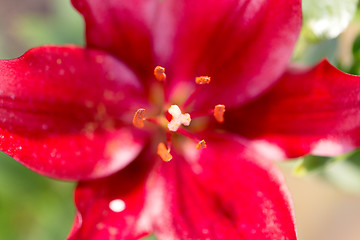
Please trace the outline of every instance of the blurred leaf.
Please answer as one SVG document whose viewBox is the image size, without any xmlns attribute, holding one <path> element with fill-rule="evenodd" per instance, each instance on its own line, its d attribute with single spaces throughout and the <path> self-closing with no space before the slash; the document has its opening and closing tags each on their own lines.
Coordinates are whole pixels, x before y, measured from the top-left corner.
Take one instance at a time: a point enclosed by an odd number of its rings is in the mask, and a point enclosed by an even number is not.
<svg viewBox="0 0 360 240">
<path fill-rule="evenodd" d="M 325 58 L 326 58 L 333 64 L 337 63 L 336 55 L 336 51 L 338 42 L 337 39 L 331 39 L 318 42 L 310 42 L 301 34 L 296 46 L 293 57 L 294 61 L 310 65 L 316 64 L 316 63 Z"/>
<path fill-rule="evenodd" d="M 360 194 L 360 149 L 355 150 L 355 151 L 345 154 L 334 157 L 330 157 L 309 155 L 298 159 L 295 163 L 294 169 L 294 173 L 298 175 L 303 175 L 311 173 L 316 173 L 328 180 L 338 187 L 346 191 L 353 193 Z"/>
<path fill-rule="evenodd" d="M 17 20 L 17 35 L 29 48 L 31 47 L 48 44 L 67 44 L 71 43 L 81 45 L 84 43 L 84 35 L 83 37 L 84 28 L 82 19 L 79 13 L 75 11 L 70 2 L 71 1 L 53 0 L 52 7 L 52 13 L 45 15 L 26 15 Z"/>
<path fill-rule="evenodd" d="M 316 170 L 320 170 L 325 167 L 326 163 L 327 164 L 334 159 L 330 158 L 332 157 L 317 156 L 313 155 L 309 155 L 300 159 L 299 162 L 295 168 L 294 171 L 297 175 L 303 175 Z"/>
<path fill-rule="evenodd" d="M 360 35 L 357 35 L 355 39 L 354 40 L 352 48 L 352 65 L 351 63 L 350 67 L 346 67 L 341 64 L 339 64 L 339 68 L 342 70 L 351 74 L 359 75 L 360 73 Z"/>
<path fill-rule="evenodd" d="M 143 240 L 157 240 L 157 237 L 153 234 L 150 235 L 144 238 L 141 239 Z"/>
<path fill-rule="evenodd" d="M 84 22 L 80 14 L 75 10 L 71 4 L 71 1 L 57 0 L 48 1 L 44 0 L 38 0 L 34 1 L 34 5 L 38 5 L 38 7 L 33 6 L 35 10 L 27 11 L 22 8 L 22 11 L 15 11 L 11 13 L 0 22 L 0 27 L 4 31 L 0 31 L 0 59 L 6 59 L 17 58 L 30 48 L 48 44 L 57 44 L 55 45 L 71 44 L 84 45 Z M 12 6 L 16 9 L 18 2 L 8 5 Z M 11 2 L 11 0 L 7 0 L 6 1 Z"/>
<path fill-rule="evenodd" d="M 360 194 L 360 166 L 356 164 L 354 166 L 354 164 L 351 160 L 347 159 L 345 161 L 341 161 L 334 163 L 336 164 L 331 164 L 326 168 L 324 170 L 322 174 L 324 177 L 338 187 L 345 191 L 353 193 Z"/>
<path fill-rule="evenodd" d="M 302 2 L 304 23 L 304 27 L 307 37 L 314 40 L 318 39 L 327 38 L 335 38 L 346 28 L 353 18 L 355 14 L 357 8 L 358 0 L 303 0 Z"/>
<path fill-rule="evenodd" d="M 0 152 L 0 239 L 23 240 L 61 240 L 65 239 L 71 227 L 73 220 L 75 211 L 72 200 L 72 195 L 74 183 L 56 181 L 37 174 L 26 168 L 5 154 Z"/>
</svg>

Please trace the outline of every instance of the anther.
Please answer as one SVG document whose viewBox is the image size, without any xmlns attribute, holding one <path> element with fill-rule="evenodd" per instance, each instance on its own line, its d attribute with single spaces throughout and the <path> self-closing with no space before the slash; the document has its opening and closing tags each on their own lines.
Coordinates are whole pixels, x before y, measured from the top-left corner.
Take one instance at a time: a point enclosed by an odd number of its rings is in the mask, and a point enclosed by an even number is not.
<svg viewBox="0 0 360 240">
<path fill-rule="evenodd" d="M 166 78 L 165 70 L 166 69 L 160 66 L 156 66 L 158 67 L 155 67 L 154 71 L 154 75 L 156 79 L 160 82 L 164 82 Z"/>
<path fill-rule="evenodd" d="M 185 126 L 189 126 L 191 122 L 191 118 L 189 113 L 184 114 L 183 115 L 180 109 L 177 105 L 171 105 L 171 106 L 168 111 L 169 114 L 173 116 L 172 117 L 171 121 L 167 124 L 169 130 L 174 132 L 177 131 L 182 124 Z"/>
<path fill-rule="evenodd" d="M 203 149 L 207 147 L 205 140 L 202 140 L 198 142 L 196 146 L 197 151 L 198 150 Z"/>
<path fill-rule="evenodd" d="M 173 157 L 172 156 L 170 153 L 170 151 L 166 148 L 165 144 L 161 142 L 161 143 L 158 144 L 157 154 L 158 154 L 163 161 L 167 162 L 171 161 Z"/>
<path fill-rule="evenodd" d="M 219 104 L 220 105 L 216 105 L 214 109 L 214 113 L 213 114 L 217 122 L 221 123 L 225 122 L 224 121 L 225 105 Z"/>
<path fill-rule="evenodd" d="M 133 120 L 133 125 L 138 128 L 142 128 L 144 127 L 144 123 L 145 109 L 138 109 L 135 114 Z"/>
<path fill-rule="evenodd" d="M 201 77 L 196 77 L 195 82 L 200 85 L 209 84 L 211 80 L 211 78 L 207 76 L 199 76 Z"/>
</svg>

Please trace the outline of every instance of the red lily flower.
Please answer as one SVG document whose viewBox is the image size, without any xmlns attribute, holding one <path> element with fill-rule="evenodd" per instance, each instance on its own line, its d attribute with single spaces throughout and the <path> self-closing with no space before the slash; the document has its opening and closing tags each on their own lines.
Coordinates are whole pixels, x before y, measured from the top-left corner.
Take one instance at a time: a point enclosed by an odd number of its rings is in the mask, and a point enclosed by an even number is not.
<svg viewBox="0 0 360 240">
<path fill-rule="evenodd" d="M 72 46 L 46 46 L 32 49 L 20 58 L 0 62 L 0 149 L 35 171 L 53 177 L 80 181 L 75 193 L 75 201 L 78 211 L 70 239 L 137 239 L 154 232 L 159 239 L 296 239 L 292 205 L 279 171 L 273 165 L 270 159 L 282 159 L 312 153 L 331 155 L 341 153 L 358 147 L 360 119 L 357 108 L 360 85 L 357 77 L 341 73 L 325 61 L 312 69 L 286 69 L 301 25 L 301 0 L 228 0 L 224 1 L 156 0 L 108 0 L 73 0 L 73 4 L 83 15 L 86 22 L 87 48 Z"/>
</svg>

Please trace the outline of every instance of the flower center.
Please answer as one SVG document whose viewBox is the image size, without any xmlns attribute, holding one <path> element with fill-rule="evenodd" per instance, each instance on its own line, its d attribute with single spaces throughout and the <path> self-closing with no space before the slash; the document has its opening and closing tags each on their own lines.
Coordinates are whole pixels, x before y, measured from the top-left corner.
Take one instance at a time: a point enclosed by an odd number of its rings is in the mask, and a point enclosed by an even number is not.
<svg viewBox="0 0 360 240">
<path fill-rule="evenodd" d="M 138 128 L 143 128 L 146 122 L 152 123 L 161 127 L 166 133 L 166 145 L 163 141 L 159 143 L 157 149 L 157 153 L 162 160 L 166 162 L 170 161 L 173 158 L 170 152 L 172 144 L 172 135 L 176 133 L 190 139 L 196 143 L 196 149 L 200 150 L 207 147 L 205 140 L 201 140 L 193 133 L 183 128 L 182 126 L 189 127 L 193 119 L 206 116 L 213 116 L 217 122 L 222 123 L 224 122 L 225 105 L 219 104 L 214 107 L 214 108 L 204 112 L 183 113 L 178 105 L 172 105 L 167 108 L 161 108 L 164 112 L 157 116 L 153 117 L 145 117 L 146 110 L 142 108 L 136 111 L 133 118 L 133 125 Z M 207 76 L 195 77 L 195 82 L 198 86 L 188 97 L 181 106 L 183 110 L 193 101 L 197 94 L 200 86 L 210 84 L 211 78 Z M 165 92 L 166 79 L 165 68 L 158 66 L 154 69 L 155 79 L 162 84 L 164 97 L 166 95 Z M 166 101 L 163 105 L 167 105 Z"/>
</svg>

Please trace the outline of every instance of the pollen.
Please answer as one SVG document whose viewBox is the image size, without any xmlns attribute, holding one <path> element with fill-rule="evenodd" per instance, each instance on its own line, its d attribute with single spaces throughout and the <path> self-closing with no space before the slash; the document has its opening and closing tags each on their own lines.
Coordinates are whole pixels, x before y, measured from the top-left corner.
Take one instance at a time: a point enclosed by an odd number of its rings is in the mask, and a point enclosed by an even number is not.
<svg viewBox="0 0 360 240">
<path fill-rule="evenodd" d="M 211 80 L 211 78 L 207 76 L 199 76 L 201 77 L 196 77 L 195 82 L 200 85 L 209 84 Z"/>
<path fill-rule="evenodd" d="M 201 140 L 201 142 L 200 140 L 196 146 L 197 151 L 198 150 L 203 149 L 207 147 L 205 140 Z"/>
<path fill-rule="evenodd" d="M 225 122 L 224 121 L 225 105 L 219 104 L 217 105 L 216 105 L 214 109 L 214 113 L 213 113 L 215 118 L 217 122 L 221 123 Z"/>
<path fill-rule="evenodd" d="M 158 66 L 156 67 L 155 67 L 154 71 L 154 75 L 156 79 L 160 82 L 164 82 L 166 79 L 165 68 L 161 67 L 162 66 Z"/>
<path fill-rule="evenodd" d="M 144 127 L 144 123 L 145 109 L 138 109 L 135 114 L 133 118 L 133 125 L 138 128 L 142 128 Z"/>
<path fill-rule="evenodd" d="M 158 154 L 163 161 L 167 162 L 171 161 L 173 157 L 172 156 L 170 153 L 170 152 L 167 148 L 164 143 L 163 144 L 162 142 L 158 144 L 157 154 Z"/>
<path fill-rule="evenodd" d="M 187 113 L 183 114 L 180 109 L 177 105 L 171 105 L 169 109 L 168 108 L 168 112 L 172 117 L 171 121 L 169 122 L 167 126 L 170 131 L 176 132 L 179 128 L 181 125 L 188 126 L 190 125 L 191 121 L 191 119 L 190 114 Z"/>
</svg>

